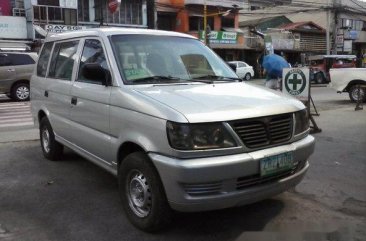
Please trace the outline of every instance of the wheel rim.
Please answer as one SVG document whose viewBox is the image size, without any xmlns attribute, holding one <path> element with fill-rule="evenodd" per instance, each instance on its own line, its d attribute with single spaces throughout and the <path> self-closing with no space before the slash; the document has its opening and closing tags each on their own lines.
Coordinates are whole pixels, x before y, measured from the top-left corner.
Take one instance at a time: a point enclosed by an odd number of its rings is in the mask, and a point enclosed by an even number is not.
<svg viewBox="0 0 366 241">
<path fill-rule="evenodd" d="M 365 97 L 365 93 L 363 89 L 362 88 L 358 89 L 359 88 L 353 88 L 352 92 L 351 95 L 352 93 L 352 98 L 357 101 L 359 97 L 358 97 L 360 94 L 360 100 L 362 101 Z"/>
<path fill-rule="evenodd" d="M 22 86 L 18 87 L 16 91 L 16 95 L 18 99 L 23 100 L 27 99 L 29 96 L 29 88 L 25 86 Z"/>
<path fill-rule="evenodd" d="M 47 128 L 44 128 L 42 132 L 42 144 L 43 148 L 46 153 L 49 153 L 50 149 L 50 137 L 49 132 Z"/>
<path fill-rule="evenodd" d="M 148 216 L 151 210 L 151 193 L 149 185 L 147 180 L 145 176 L 140 171 L 136 170 L 132 170 L 129 174 L 126 184 L 127 186 L 127 196 L 129 205 L 132 211 L 139 217 L 144 217 Z"/>
<path fill-rule="evenodd" d="M 245 78 L 246 80 L 250 80 L 250 75 L 248 74 L 246 74 Z"/>
</svg>

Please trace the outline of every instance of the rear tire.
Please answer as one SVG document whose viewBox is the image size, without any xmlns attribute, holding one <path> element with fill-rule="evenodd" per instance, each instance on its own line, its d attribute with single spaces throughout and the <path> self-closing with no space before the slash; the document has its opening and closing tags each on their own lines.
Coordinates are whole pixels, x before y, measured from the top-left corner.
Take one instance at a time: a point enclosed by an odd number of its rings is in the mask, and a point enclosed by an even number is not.
<svg viewBox="0 0 366 241">
<path fill-rule="evenodd" d="M 244 77 L 244 80 L 249 81 L 251 78 L 251 74 L 250 73 L 246 73 Z"/>
<path fill-rule="evenodd" d="M 30 91 L 29 84 L 27 83 L 17 83 L 12 89 L 11 94 L 11 98 L 17 101 L 28 101 L 30 98 Z"/>
<path fill-rule="evenodd" d="M 360 100 L 364 102 L 366 102 L 366 95 L 365 90 L 366 89 L 362 88 L 361 87 L 359 92 L 358 89 L 357 85 L 354 85 L 350 87 L 348 92 L 349 94 L 349 96 L 352 102 L 357 102 L 358 100 L 358 94 L 360 94 Z"/>
<path fill-rule="evenodd" d="M 48 119 L 45 117 L 43 117 L 40 122 L 40 140 L 43 153 L 44 157 L 48 159 L 49 160 L 54 161 L 59 160 L 62 155 L 63 149 L 63 145 L 59 143 L 55 140 L 55 136 L 52 128 L 50 124 Z"/>
<path fill-rule="evenodd" d="M 123 160 L 118 171 L 118 179 L 120 196 L 122 201 L 123 207 L 130 222 L 136 227 L 144 231 L 151 232 L 157 231 L 167 226 L 170 222 L 172 215 L 171 210 L 166 198 L 164 189 L 159 176 L 153 164 L 146 154 L 140 152 L 136 152 L 129 155 Z"/>
</svg>

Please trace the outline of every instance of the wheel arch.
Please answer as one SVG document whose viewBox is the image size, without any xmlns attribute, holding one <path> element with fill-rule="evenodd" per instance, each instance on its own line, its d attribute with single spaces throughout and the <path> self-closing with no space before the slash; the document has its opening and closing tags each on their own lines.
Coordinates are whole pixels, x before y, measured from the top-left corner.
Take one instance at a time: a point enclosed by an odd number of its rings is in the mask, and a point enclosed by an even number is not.
<svg viewBox="0 0 366 241">
<path fill-rule="evenodd" d="M 364 80 L 359 79 L 355 79 L 355 80 L 350 81 L 343 91 L 344 92 L 348 92 L 352 86 L 359 84 L 366 84 L 366 81 Z"/>
<path fill-rule="evenodd" d="M 40 110 L 38 113 L 37 118 L 38 116 L 38 122 L 40 123 L 41 120 L 45 117 L 47 117 L 47 115 L 45 111 L 44 110 Z"/>
<path fill-rule="evenodd" d="M 118 168 L 120 165 L 127 156 L 132 153 L 137 152 L 142 152 L 146 153 L 146 151 L 139 145 L 133 142 L 129 141 L 127 141 L 120 145 L 120 146 L 117 153 L 117 162 Z"/>
<path fill-rule="evenodd" d="M 10 91 L 12 92 L 14 87 L 18 84 L 23 83 L 28 84 L 29 86 L 30 82 L 30 81 L 26 79 L 22 79 L 15 81 L 11 86 Z"/>
</svg>

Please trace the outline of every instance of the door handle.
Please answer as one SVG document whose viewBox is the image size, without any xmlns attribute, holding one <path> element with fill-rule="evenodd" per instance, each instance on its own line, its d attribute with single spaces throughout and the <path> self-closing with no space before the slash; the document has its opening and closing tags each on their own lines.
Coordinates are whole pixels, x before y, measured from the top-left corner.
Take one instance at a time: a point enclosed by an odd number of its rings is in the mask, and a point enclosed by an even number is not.
<svg viewBox="0 0 366 241">
<path fill-rule="evenodd" d="M 77 105 L 77 97 L 72 97 L 71 100 L 71 104 L 73 105 Z"/>
<path fill-rule="evenodd" d="M 47 97 L 48 97 L 48 94 L 49 96 L 47 89 L 44 93 L 44 96 Z"/>
<path fill-rule="evenodd" d="M 15 72 L 15 69 L 9 69 L 6 71 L 11 72 Z"/>
</svg>

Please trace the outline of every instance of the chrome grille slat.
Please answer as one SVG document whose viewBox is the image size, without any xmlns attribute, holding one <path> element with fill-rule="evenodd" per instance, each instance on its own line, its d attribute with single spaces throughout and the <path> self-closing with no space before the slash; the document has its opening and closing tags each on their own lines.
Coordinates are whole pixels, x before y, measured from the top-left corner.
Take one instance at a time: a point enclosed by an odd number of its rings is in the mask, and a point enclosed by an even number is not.
<svg viewBox="0 0 366 241">
<path fill-rule="evenodd" d="M 263 138 L 267 138 L 267 137 L 266 133 L 265 135 L 256 136 L 252 136 L 248 137 L 249 136 L 243 137 L 243 138 L 248 141 L 250 140 Z"/>
<path fill-rule="evenodd" d="M 270 132 L 271 136 L 279 134 L 289 134 L 289 131 L 287 130 L 275 130 L 277 131 L 272 131 Z"/>
<path fill-rule="evenodd" d="M 229 123 L 233 128 L 245 145 L 249 148 L 257 148 L 264 147 L 288 141 L 292 137 L 293 118 L 293 114 L 291 113 L 279 115 L 263 117 L 252 119 L 246 120 L 242 120 L 234 121 Z"/>
<path fill-rule="evenodd" d="M 259 131 L 265 133 L 265 127 L 260 127 L 262 128 L 258 128 L 247 130 L 242 130 L 236 131 L 239 133 L 256 133 L 256 131 Z"/>
</svg>

